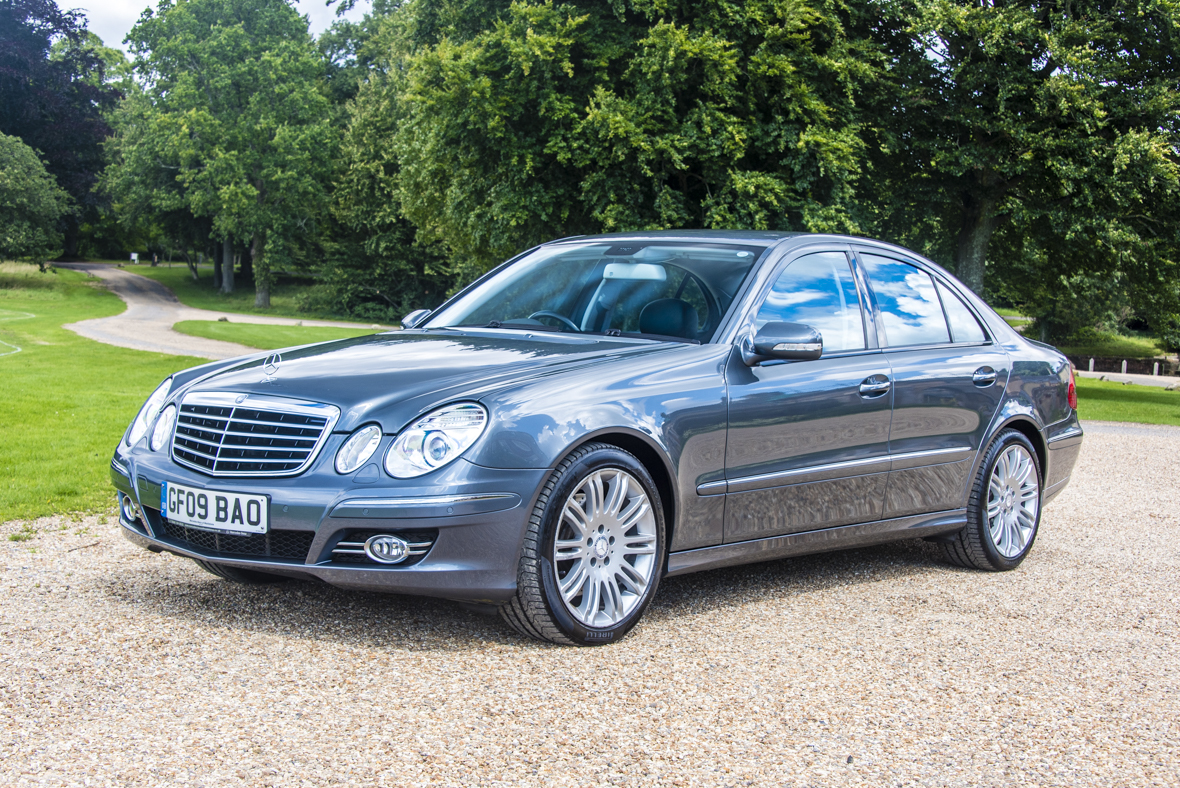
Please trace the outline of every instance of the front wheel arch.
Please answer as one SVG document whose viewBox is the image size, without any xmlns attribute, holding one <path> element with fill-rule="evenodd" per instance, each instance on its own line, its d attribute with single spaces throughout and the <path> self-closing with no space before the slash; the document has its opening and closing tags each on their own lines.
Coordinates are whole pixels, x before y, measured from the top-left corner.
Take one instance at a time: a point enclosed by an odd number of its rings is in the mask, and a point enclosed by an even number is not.
<svg viewBox="0 0 1180 788">
<path fill-rule="evenodd" d="M 568 447 L 562 454 L 562 459 L 588 443 L 602 443 L 617 447 L 635 456 L 650 474 L 660 495 L 666 531 L 665 537 L 667 545 L 671 546 L 676 529 L 678 505 L 677 487 L 671 465 L 663 449 L 653 444 L 647 436 L 642 436 L 615 428 L 588 434 L 576 443 Z"/>
</svg>

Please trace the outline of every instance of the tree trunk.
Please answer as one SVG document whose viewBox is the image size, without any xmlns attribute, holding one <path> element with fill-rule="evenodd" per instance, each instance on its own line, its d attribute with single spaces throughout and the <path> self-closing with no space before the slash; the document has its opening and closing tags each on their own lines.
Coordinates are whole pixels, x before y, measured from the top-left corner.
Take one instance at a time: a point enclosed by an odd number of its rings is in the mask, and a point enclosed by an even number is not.
<svg viewBox="0 0 1180 788">
<path fill-rule="evenodd" d="M 213 288 L 220 292 L 222 285 L 222 265 L 215 246 L 211 254 L 208 255 L 208 258 L 213 261 Z"/>
<path fill-rule="evenodd" d="M 183 253 L 184 258 L 192 276 L 194 282 L 199 281 L 199 277 L 197 263 L 192 258 L 190 251 L 186 249 Z"/>
<path fill-rule="evenodd" d="M 999 201 L 996 196 L 982 190 L 964 191 L 963 198 L 964 209 L 956 254 L 956 275 L 978 295 L 982 296 L 984 284 L 986 259 L 989 243 L 997 223 L 995 211 Z"/>
<path fill-rule="evenodd" d="M 222 283 L 221 292 L 227 294 L 232 293 L 234 289 L 234 259 L 233 248 L 231 240 L 228 237 L 224 239 L 222 246 Z"/>
<path fill-rule="evenodd" d="M 270 308 L 270 294 L 269 290 L 270 282 L 269 270 L 264 255 L 265 233 L 259 232 L 254 234 L 251 251 L 256 295 L 254 306 L 258 308 Z"/>
</svg>

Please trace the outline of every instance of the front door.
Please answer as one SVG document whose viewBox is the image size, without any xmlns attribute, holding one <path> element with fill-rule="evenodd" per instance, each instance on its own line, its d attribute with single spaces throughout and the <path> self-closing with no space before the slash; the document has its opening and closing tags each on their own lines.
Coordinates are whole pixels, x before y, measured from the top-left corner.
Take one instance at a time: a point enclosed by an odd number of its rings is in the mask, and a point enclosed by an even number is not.
<svg viewBox="0 0 1180 788">
<path fill-rule="evenodd" d="M 725 520 L 725 542 L 734 542 L 880 519 L 889 467 L 888 451 L 892 400 L 891 370 L 872 333 L 866 333 L 860 293 L 844 251 L 811 252 L 790 260 L 772 285 L 747 330 L 753 332 L 769 321 L 807 324 L 820 331 L 824 346 L 822 358 L 812 361 L 768 361 L 750 368 L 735 347 L 726 366 L 730 403 L 726 459 L 727 498 Z"/>
<path fill-rule="evenodd" d="M 891 472 L 884 507 L 884 518 L 958 509 L 965 506 L 970 470 L 1006 387 L 1009 371 L 1008 354 L 991 342 L 977 319 L 949 285 L 909 262 L 877 254 L 858 253 L 857 260 L 865 272 L 880 317 L 881 341 L 893 372 L 894 406 L 890 436 Z"/>
</svg>

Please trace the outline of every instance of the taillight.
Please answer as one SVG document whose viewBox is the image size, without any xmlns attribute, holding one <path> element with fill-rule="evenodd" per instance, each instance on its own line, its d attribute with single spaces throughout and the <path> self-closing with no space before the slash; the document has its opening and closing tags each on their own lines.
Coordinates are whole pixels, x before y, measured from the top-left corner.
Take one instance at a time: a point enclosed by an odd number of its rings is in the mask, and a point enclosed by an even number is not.
<svg viewBox="0 0 1180 788">
<path fill-rule="evenodd" d="M 1075 380 L 1074 368 L 1072 364 L 1070 366 L 1070 378 L 1067 393 L 1067 401 L 1070 408 L 1076 410 L 1078 406 L 1077 394 Z"/>
</svg>

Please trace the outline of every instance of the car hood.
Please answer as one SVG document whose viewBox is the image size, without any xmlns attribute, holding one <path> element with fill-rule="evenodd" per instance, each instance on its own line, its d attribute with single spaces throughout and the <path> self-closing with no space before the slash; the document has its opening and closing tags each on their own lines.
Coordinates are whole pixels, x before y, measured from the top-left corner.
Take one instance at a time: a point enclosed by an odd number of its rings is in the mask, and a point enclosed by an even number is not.
<svg viewBox="0 0 1180 788">
<path fill-rule="evenodd" d="M 477 398 L 502 386 L 561 369 L 653 352 L 680 344 L 640 342 L 610 338 L 584 338 L 500 330 L 466 331 L 436 329 L 388 333 L 278 351 L 278 364 L 271 369 L 271 354 L 258 354 L 197 379 L 183 391 L 261 394 L 332 404 L 342 409 L 335 431 L 351 431 L 367 421 L 378 421 L 386 432 L 399 431 L 406 422 L 433 406 L 458 398 Z"/>
</svg>

